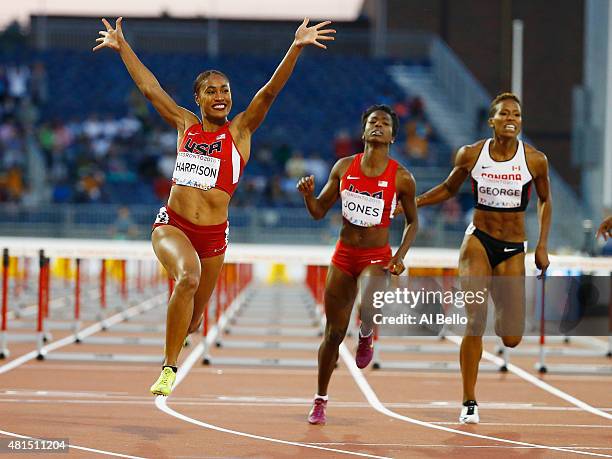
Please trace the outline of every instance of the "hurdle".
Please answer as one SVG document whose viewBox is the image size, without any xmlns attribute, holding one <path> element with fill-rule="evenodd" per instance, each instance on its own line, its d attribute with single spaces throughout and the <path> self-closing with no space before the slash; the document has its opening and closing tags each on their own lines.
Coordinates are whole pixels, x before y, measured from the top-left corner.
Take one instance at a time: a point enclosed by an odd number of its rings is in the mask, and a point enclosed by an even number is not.
<svg viewBox="0 0 612 459">
<path fill-rule="evenodd" d="M 2 257 L 2 287 L 1 310 L 0 337 L 0 359 L 5 359 L 9 357 L 9 351 L 6 344 L 7 316 L 8 295 L 9 255 L 9 250 L 4 247 Z"/>
<path fill-rule="evenodd" d="M 27 276 L 34 278 L 36 249 L 45 246 L 45 255 L 49 257 L 80 258 L 97 277 L 100 259 L 127 259 L 126 270 L 132 273 L 140 269 L 133 260 L 153 260 L 149 242 L 95 241 L 80 240 L 60 241 L 49 239 L 0 238 L 0 246 L 9 248 L 11 257 L 18 257 L 22 273 L 19 278 Z M 273 297 L 258 296 L 256 287 L 243 292 L 244 299 L 242 309 L 226 324 L 231 333 L 223 335 L 222 348 L 240 350 L 242 341 L 248 341 L 236 333 L 242 331 L 233 327 L 284 329 L 314 326 L 314 319 L 306 307 L 300 307 L 301 315 L 296 315 L 286 311 L 270 308 Z M 311 246 L 298 248 L 281 246 L 263 247 L 252 245 L 231 244 L 226 257 L 229 263 L 243 263 L 250 264 L 262 262 L 300 263 L 304 266 L 320 266 L 322 271 L 331 258 L 332 248 Z M 451 355 L 451 351 L 440 337 L 425 340 L 421 338 L 403 338 L 396 343 L 386 337 L 380 337 L 376 346 L 382 353 L 381 369 L 385 370 L 389 353 L 393 353 L 393 346 L 397 353 L 406 353 L 408 361 L 411 353 L 441 358 L 445 355 Z M 424 249 L 415 248 L 410 251 L 406 265 L 426 267 L 456 266 L 457 251 Z M 585 271 L 610 268 L 610 260 L 580 257 L 551 255 L 551 263 L 555 265 L 575 267 Z M 580 358 L 585 350 L 575 349 L 576 345 L 584 346 L 600 355 L 610 352 L 609 343 L 591 338 L 572 336 L 566 350 Z M 313 337 L 274 336 L 279 342 L 286 341 L 295 348 L 312 346 Z M 92 302 L 87 300 L 88 295 L 99 294 L 99 289 L 90 290 L 81 282 L 81 311 L 80 317 L 83 321 Z M 54 319 L 58 297 L 57 283 L 54 278 L 48 291 L 50 318 Z M 552 359 L 558 351 L 548 345 L 565 342 L 565 337 L 546 337 L 546 357 Z M 323 282 L 314 284 L 313 304 L 322 304 Z M 265 351 L 277 349 L 276 339 L 263 339 L 264 344 L 257 344 Z M 215 293 L 209 305 L 207 328 L 214 321 Z M 513 349 L 511 355 L 517 355 L 525 349 L 523 344 L 528 344 L 539 338 L 525 337 L 524 342 L 518 349 Z M 15 305 L 10 298 L 16 288 L 10 276 L 8 309 Z M 161 273 L 152 269 L 153 277 L 158 279 L 157 288 L 163 281 Z M 228 301 L 223 299 L 219 304 L 219 312 L 228 310 Z M 35 292 L 20 285 L 19 290 L 22 300 L 26 291 L 31 295 Z M 149 291 L 145 281 L 139 287 L 137 279 L 135 291 Z M 533 254 L 527 254 L 526 265 L 533 265 Z M 127 288 L 133 288 L 132 278 L 128 277 Z M 497 338 L 484 338 L 488 346 Z M 33 269 L 22 269 L 29 260 Z M 146 271 L 149 266 L 143 263 L 141 271 Z M 113 290 L 109 281 L 107 295 Z M 435 366 L 450 368 L 442 363 Z M 257 302 L 264 299 L 268 305 Z M 546 362 L 551 372 L 553 366 Z M 88 272 L 81 272 L 84 279 Z M 49 325 L 53 325 L 52 321 L 44 321 Z M 128 316 L 122 323 L 132 319 Z M 11 330 L 10 319 L 7 330 Z M 253 308 L 259 307 L 263 308 L 257 311 Z M 266 317 L 257 316 L 264 313 Z M 235 345 L 229 343 L 236 341 Z"/>
<path fill-rule="evenodd" d="M 320 332 L 318 324 L 313 322 L 312 302 L 306 292 L 298 287 L 279 287 L 263 285 L 254 285 L 245 301 L 240 302 L 235 313 L 228 317 L 228 325 L 219 329 L 225 331 L 225 339 L 216 341 L 216 347 L 220 349 L 259 350 L 265 351 L 276 350 L 296 350 L 315 351 L 319 343 L 296 341 L 282 341 L 276 338 L 316 337 Z M 207 353 L 203 361 L 205 364 L 219 366 L 278 367 L 294 367 L 311 368 L 316 367 L 316 359 L 296 359 L 280 357 L 236 357 L 214 356 Z M 231 265 L 225 274 L 221 276 L 217 285 L 216 306 L 217 316 L 224 308 L 223 302 L 227 291 L 230 302 L 235 293 L 232 293 L 232 270 Z M 255 342 L 242 339 L 242 336 L 266 336 L 272 338 L 265 341 Z M 244 326 L 241 322 L 246 319 L 260 319 L 250 326 Z M 233 270 L 239 279 L 242 272 Z M 268 322 L 276 318 L 274 327 Z M 311 328 L 294 328 L 304 325 Z M 274 303 L 278 306 L 268 306 Z"/>
</svg>

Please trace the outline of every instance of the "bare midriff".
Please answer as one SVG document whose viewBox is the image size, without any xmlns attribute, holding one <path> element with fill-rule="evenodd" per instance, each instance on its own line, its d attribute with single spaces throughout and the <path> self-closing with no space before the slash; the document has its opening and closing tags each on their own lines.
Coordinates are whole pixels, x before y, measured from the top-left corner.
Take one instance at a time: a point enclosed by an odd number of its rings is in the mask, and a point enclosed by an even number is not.
<svg viewBox="0 0 612 459">
<path fill-rule="evenodd" d="M 525 216 L 524 212 L 500 212 L 485 210 L 475 209 L 474 215 L 472 220 L 475 227 L 494 238 L 509 242 L 522 242 L 526 240 L 525 229 Z"/>
<path fill-rule="evenodd" d="M 231 197 L 226 192 L 216 188 L 208 190 L 204 190 L 192 187 L 179 185 L 174 184 L 171 190 L 168 204 L 171 209 L 185 219 L 196 225 L 203 226 L 221 224 L 228 220 L 228 208 Z"/>
<path fill-rule="evenodd" d="M 364 248 L 373 248 L 387 246 L 389 239 L 389 231 L 388 227 L 382 227 L 376 226 L 367 228 L 354 225 L 343 219 L 343 223 L 340 234 L 340 240 L 343 244 L 355 247 Z"/>
</svg>

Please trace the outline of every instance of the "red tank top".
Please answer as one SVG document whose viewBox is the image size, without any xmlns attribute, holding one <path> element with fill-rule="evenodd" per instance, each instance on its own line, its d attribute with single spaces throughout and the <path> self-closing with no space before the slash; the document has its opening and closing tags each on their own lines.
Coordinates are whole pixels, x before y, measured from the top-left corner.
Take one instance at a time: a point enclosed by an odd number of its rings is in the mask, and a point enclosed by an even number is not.
<svg viewBox="0 0 612 459">
<path fill-rule="evenodd" d="M 363 174 L 360 165 L 363 153 L 356 155 L 341 180 L 340 193 L 342 204 L 342 212 L 344 219 L 357 226 L 368 227 L 376 226 L 389 227 L 396 205 L 396 193 L 395 180 L 398 163 L 389 157 L 388 165 L 382 174 L 376 177 L 370 177 Z"/>
<path fill-rule="evenodd" d="M 205 190 L 216 188 L 220 189 L 232 196 L 244 169 L 244 161 L 233 141 L 228 122 L 215 132 L 204 132 L 201 123 L 192 125 L 187 129 L 177 152 L 177 158 L 172 179 L 174 184 L 189 186 Z"/>
</svg>

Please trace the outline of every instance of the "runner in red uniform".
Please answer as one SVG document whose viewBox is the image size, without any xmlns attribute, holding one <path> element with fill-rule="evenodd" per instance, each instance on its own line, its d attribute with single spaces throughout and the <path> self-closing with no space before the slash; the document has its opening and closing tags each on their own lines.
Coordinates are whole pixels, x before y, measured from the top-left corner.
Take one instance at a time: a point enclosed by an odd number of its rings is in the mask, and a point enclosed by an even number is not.
<svg viewBox="0 0 612 459">
<path fill-rule="evenodd" d="M 117 51 L 138 88 L 168 124 L 177 129 L 177 160 L 173 175 L 173 185 L 167 205 L 161 208 L 157 216 L 152 233 L 152 243 L 156 255 L 169 274 L 176 280 L 175 288 L 168 305 L 166 333 L 165 358 L 161 375 L 151 389 L 152 394 L 169 395 L 176 377 L 177 360 L 186 335 L 196 330 L 201 322 L 203 310 L 210 297 L 223 263 L 229 227 L 227 220 L 229 203 L 250 154 L 251 136 L 263 121 L 273 102 L 291 75 L 302 49 L 308 45 L 327 47 L 318 41 L 333 40 L 334 29 L 324 29 L 329 20 L 308 28 L 308 19 L 304 20 L 295 33 L 295 38 L 284 58 L 271 78 L 254 97 L 245 111 L 228 122 L 228 116 L 232 106 L 232 97 L 228 78 L 221 71 L 209 70 L 199 74 L 194 83 L 194 98 L 199 107 L 201 120 L 196 114 L 178 105 L 163 89 L 153 74 L 143 65 L 124 38 L 119 17 L 114 28 L 103 18 L 106 31 L 101 31 L 94 51 L 106 47 Z"/>
<path fill-rule="evenodd" d="M 322 219 L 340 196 L 342 204 L 343 225 L 327 276 L 324 299 L 327 322 L 323 341 L 319 349 L 318 360 L 318 387 L 308 419 L 311 424 L 324 424 L 326 420 L 327 391 L 329 382 L 339 355 L 339 347 L 345 336 L 358 289 L 358 283 L 368 276 L 384 274 L 386 270 L 397 276 L 405 270 L 403 260 L 416 234 L 418 224 L 415 197 L 415 181 L 411 174 L 389 156 L 390 145 L 396 136 L 399 122 L 397 116 L 389 106 L 375 105 L 366 110 L 362 116 L 363 138 L 365 145 L 364 153 L 341 159 L 334 165 L 327 182 L 318 197 L 314 196 L 314 176 L 301 178 L 296 186 L 303 195 L 306 207 L 314 219 Z M 361 305 L 361 323 L 356 361 L 360 368 L 365 368 L 373 356 L 373 325 L 371 308 Z M 402 205 L 407 222 L 401 244 L 393 257 L 389 243 L 389 227 L 398 200 Z"/>
</svg>

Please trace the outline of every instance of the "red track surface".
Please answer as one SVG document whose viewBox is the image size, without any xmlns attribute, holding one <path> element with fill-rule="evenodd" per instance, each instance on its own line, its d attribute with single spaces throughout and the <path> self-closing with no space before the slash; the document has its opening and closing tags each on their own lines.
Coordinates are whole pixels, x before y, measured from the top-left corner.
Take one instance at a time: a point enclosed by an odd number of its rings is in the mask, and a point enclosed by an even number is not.
<svg viewBox="0 0 612 459">
<path fill-rule="evenodd" d="M 203 366 L 200 358 L 166 402 L 168 407 L 184 416 L 206 424 L 196 425 L 161 411 L 147 390 L 160 371 L 157 364 L 47 361 L 31 360 L 9 371 L 2 366 L 35 348 L 33 343 L 11 344 L 11 358 L 0 362 L 0 431 L 35 437 L 68 438 L 71 444 L 101 451 L 92 452 L 71 448 L 72 457 L 101 457 L 110 453 L 153 458 L 171 457 L 194 458 L 236 457 L 261 458 L 307 457 L 312 458 L 358 457 L 348 452 L 395 458 L 468 456 L 472 458 L 523 457 L 583 457 L 577 453 L 532 448 L 486 439 L 475 438 L 410 423 L 381 414 L 370 405 L 342 360 L 332 378 L 327 426 L 309 426 L 306 418 L 316 386 L 316 369 L 261 368 Z M 462 384 L 457 373 L 414 372 L 366 369 L 364 373 L 371 388 L 388 409 L 403 416 L 462 431 L 504 439 L 612 456 L 612 421 L 584 411 L 512 374 L 483 373 L 479 376 L 478 395 L 481 411 L 481 425 L 463 426 L 457 423 Z M 608 413 L 612 413 L 612 379 L 608 376 L 573 376 L 547 375 L 542 378 L 554 386 Z M 249 356 L 316 359 L 316 351 L 213 349 L 212 356 Z M 60 352 L 103 352 L 159 354 L 162 348 L 109 345 L 69 344 Z M 533 368 L 534 357 L 516 357 L 511 362 L 525 369 Z M 160 334 L 115 333 L 112 329 L 94 336 L 164 336 Z M 409 354 L 400 357 L 404 360 L 431 360 L 433 356 Z M 269 336 L 240 337 L 254 342 L 270 340 Z M 320 338 L 307 336 L 293 341 L 318 343 Z M 184 359 L 196 346 L 198 339 L 182 353 Z M 54 342 L 69 332 L 54 332 Z M 303 445 L 291 445 L 274 442 L 273 438 Z M 609 365 L 611 361 L 601 358 L 592 361 Z M 355 344 L 348 338 L 347 346 L 353 352 Z M 308 448 L 309 445 L 346 452 Z M 260 436 L 268 438 L 249 438 L 238 433 Z M 223 340 L 235 339 L 234 335 L 226 335 Z M 441 356 L 453 361 L 457 356 Z"/>
</svg>

